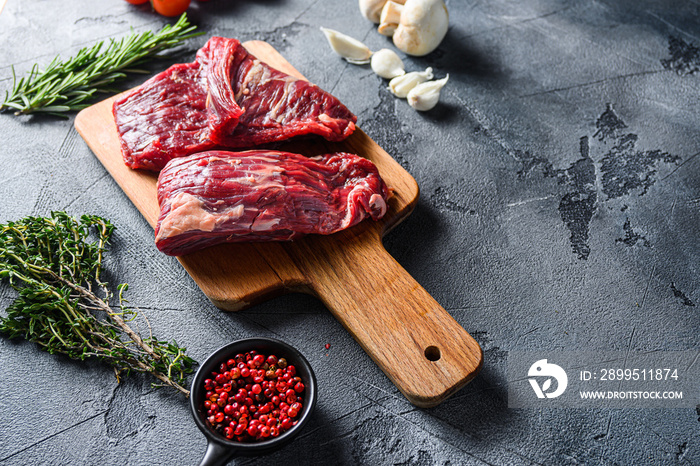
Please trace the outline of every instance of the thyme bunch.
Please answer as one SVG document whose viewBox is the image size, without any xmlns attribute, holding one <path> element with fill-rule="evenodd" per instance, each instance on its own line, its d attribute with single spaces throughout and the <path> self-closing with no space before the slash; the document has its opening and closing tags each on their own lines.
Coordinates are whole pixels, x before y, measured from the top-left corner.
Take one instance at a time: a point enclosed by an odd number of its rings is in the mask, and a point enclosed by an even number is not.
<svg viewBox="0 0 700 466">
<path fill-rule="evenodd" d="M 182 386 L 195 363 L 175 342 L 160 341 L 151 336 L 144 338 L 127 324 L 139 315 L 127 306 L 123 296 L 129 285 L 123 284 L 118 285 L 118 310 L 112 309 L 107 282 L 101 280 L 103 257 L 114 228 L 109 221 L 97 216 L 83 215 L 78 221 L 63 212 L 53 212 L 50 217 L 27 217 L 18 221 L 0 225 L 0 279 L 6 279 L 19 294 L 7 309 L 7 317 L 0 316 L 0 332 L 11 338 L 22 337 L 37 344 L 50 353 L 64 354 L 73 359 L 97 358 L 111 365 L 118 379 L 121 373 L 127 375 L 132 371 L 150 373 L 160 381 L 159 385 L 168 385 L 189 396 L 189 391 Z"/>
<path fill-rule="evenodd" d="M 44 113 L 63 116 L 65 112 L 80 110 L 90 105 L 90 100 L 99 92 L 115 92 L 109 87 L 114 83 L 127 77 L 127 73 L 146 73 L 136 68 L 161 55 L 163 51 L 174 48 L 187 39 L 203 34 L 203 32 L 194 32 L 197 27 L 190 24 L 184 13 L 174 25 L 167 25 L 158 32 L 148 31 L 141 33 L 133 33 L 121 39 L 110 39 L 106 46 L 103 40 L 90 47 L 81 48 L 75 56 L 63 61 L 58 56 L 41 72 L 37 63 L 33 66 L 27 76 L 18 80 L 13 66 L 13 84 L 11 92 L 5 92 L 5 99 L 0 105 L 0 112 L 14 108 L 16 114 Z"/>
</svg>

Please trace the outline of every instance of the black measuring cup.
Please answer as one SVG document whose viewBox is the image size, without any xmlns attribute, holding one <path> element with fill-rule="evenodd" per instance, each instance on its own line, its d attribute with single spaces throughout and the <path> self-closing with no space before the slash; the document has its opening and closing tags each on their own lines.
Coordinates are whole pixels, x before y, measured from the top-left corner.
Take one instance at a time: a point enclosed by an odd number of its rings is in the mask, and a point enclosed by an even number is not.
<svg viewBox="0 0 700 466">
<path fill-rule="evenodd" d="M 272 452 L 288 444 L 302 429 L 308 420 L 317 400 L 317 384 L 315 376 L 309 363 L 300 352 L 288 344 L 278 340 L 269 338 L 251 338 L 233 342 L 224 346 L 213 353 L 199 368 L 192 382 L 190 398 L 190 408 L 196 424 L 206 437 L 208 443 L 205 455 L 199 466 L 212 466 L 225 464 L 235 456 L 247 456 L 260 455 Z M 300 377 L 305 386 L 303 407 L 298 416 L 297 424 L 277 437 L 259 441 L 246 443 L 228 439 L 219 433 L 207 426 L 203 404 L 205 397 L 204 379 L 210 378 L 212 371 L 217 371 L 221 364 L 239 353 L 244 353 L 252 350 L 265 354 L 273 354 L 285 359 L 296 367 L 296 375 Z"/>
</svg>

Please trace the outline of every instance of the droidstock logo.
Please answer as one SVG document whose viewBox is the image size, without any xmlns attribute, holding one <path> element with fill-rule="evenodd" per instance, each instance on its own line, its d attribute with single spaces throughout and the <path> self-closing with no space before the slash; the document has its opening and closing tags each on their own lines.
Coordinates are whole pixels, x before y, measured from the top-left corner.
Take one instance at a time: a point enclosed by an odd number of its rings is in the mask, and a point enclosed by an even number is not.
<svg viewBox="0 0 700 466">
<path fill-rule="evenodd" d="M 568 378 L 566 373 L 559 365 L 548 363 L 546 358 L 535 362 L 528 371 L 529 381 L 538 398 L 555 398 L 563 394 L 567 387 L 568 383 Z M 549 391 L 552 387 L 552 379 L 556 380 L 556 389 Z M 542 385 L 539 384 L 538 380 L 542 380 Z"/>
</svg>

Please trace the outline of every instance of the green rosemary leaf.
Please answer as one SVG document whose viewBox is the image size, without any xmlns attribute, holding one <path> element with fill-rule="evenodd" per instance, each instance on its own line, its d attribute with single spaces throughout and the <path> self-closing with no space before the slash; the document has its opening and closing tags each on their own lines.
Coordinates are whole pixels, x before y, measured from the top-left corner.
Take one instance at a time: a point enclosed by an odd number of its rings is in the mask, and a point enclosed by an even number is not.
<svg viewBox="0 0 700 466">
<path fill-rule="evenodd" d="M 153 59 L 163 56 L 163 52 L 174 48 L 188 39 L 201 35 L 183 14 L 174 25 L 166 25 L 158 32 L 148 31 L 141 33 L 134 33 L 118 40 L 110 39 L 108 43 L 101 41 L 93 45 L 80 49 L 75 56 L 64 61 L 56 56 L 42 72 L 38 64 L 34 64 L 26 76 L 18 80 L 13 66 L 12 69 L 13 83 L 11 91 L 5 93 L 5 99 L 0 105 L 0 112 L 12 109 L 15 114 L 47 113 L 65 117 L 63 113 L 80 110 L 88 106 L 86 102 L 98 92 L 114 92 L 110 85 L 127 77 L 129 73 L 145 73 L 137 67 L 149 62 Z M 73 99 L 76 94 L 79 98 Z"/>
</svg>

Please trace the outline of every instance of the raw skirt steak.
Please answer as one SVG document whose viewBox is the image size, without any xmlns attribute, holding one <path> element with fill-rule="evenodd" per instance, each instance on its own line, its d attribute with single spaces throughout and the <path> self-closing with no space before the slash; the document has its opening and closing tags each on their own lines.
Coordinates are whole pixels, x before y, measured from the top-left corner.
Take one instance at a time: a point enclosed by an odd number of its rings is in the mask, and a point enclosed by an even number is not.
<svg viewBox="0 0 700 466">
<path fill-rule="evenodd" d="M 389 190 L 372 162 L 353 154 L 337 153 L 310 158 L 287 152 L 254 150 L 241 152 L 209 151 L 171 160 L 161 172 L 158 181 L 158 201 L 161 209 L 155 233 L 157 248 L 168 255 L 181 255 L 223 242 L 264 241 L 279 241 L 290 240 L 308 234 L 330 234 L 352 226 L 369 216 L 378 221 L 386 212 Z"/>
<path fill-rule="evenodd" d="M 130 167 L 157 171 L 163 167 L 170 159 L 213 147 L 214 143 L 209 138 L 208 112 L 206 107 L 207 91 L 199 63 L 173 65 L 173 67 L 149 80 L 127 97 L 116 101 L 113 107 L 124 161 Z"/>
<path fill-rule="evenodd" d="M 260 144 L 274 142 L 300 135 L 311 134 L 319 135 L 330 141 L 340 141 L 351 135 L 355 128 L 356 117 L 335 97 L 314 85 L 281 72 L 270 67 L 249 53 L 236 55 L 232 68 L 232 84 L 237 104 L 245 110 L 238 121 L 238 125 L 226 137 L 220 138 L 218 133 L 212 140 L 223 146 L 234 148 L 251 147 Z"/>
<path fill-rule="evenodd" d="M 339 100 L 314 85 L 276 70 L 261 62 L 252 55 L 235 39 L 213 37 L 198 51 L 195 62 L 175 65 L 147 81 L 133 92 L 114 102 L 113 111 L 125 162 L 129 167 L 159 171 L 170 159 L 217 147 L 240 148 L 275 142 L 301 135 L 316 134 L 332 141 L 342 140 L 354 132 L 356 118 Z"/>
</svg>

